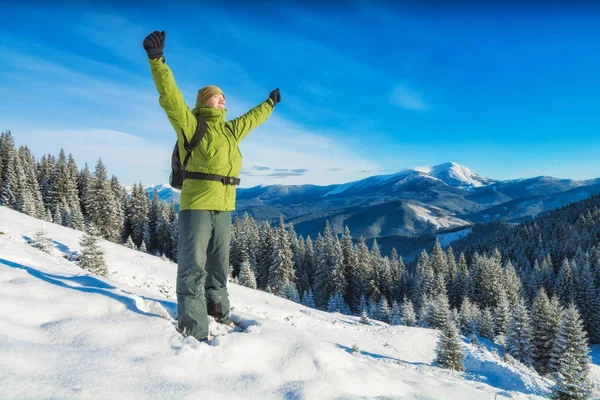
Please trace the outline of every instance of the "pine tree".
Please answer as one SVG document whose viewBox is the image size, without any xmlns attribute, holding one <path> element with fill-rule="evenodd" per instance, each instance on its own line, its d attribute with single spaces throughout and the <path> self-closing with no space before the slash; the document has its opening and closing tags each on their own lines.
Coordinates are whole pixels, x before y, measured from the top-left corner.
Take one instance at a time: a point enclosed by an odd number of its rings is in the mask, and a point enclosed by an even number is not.
<svg viewBox="0 0 600 400">
<path fill-rule="evenodd" d="M 356 247 L 355 254 L 355 260 L 354 264 L 355 266 L 350 277 L 349 285 L 350 289 L 354 296 L 353 303 L 355 307 L 360 303 L 362 296 L 366 297 L 372 295 L 372 292 L 370 283 L 372 279 L 372 271 L 371 269 L 369 252 L 364 237 L 361 236 Z"/>
<path fill-rule="evenodd" d="M 15 143 L 10 131 L 2 132 L 2 134 L 0 137 L 0 189 L 3 189 L 0 193 L 0 205 L 6 205 L 4 195 L 6 188 L 9 172 L 9 165 L 13 156 L 15 152 Z"/>
<path fill-rule="evenodd" d="M 405 299 L 403 303 L 402 310 L 403 317 L 404 323 L 405 325 L 410 327 L 415 326 L 417 322 L 416 319 L 416 315 L 413 306 L 412 301 L 409 299 Z"/>
<path fill-rule="evenodd" d="M 352 276 L 354 275 L 356 266 L 356 259 L 353 248 L 352 239 L 348 226 L 346 226 L 340 244 L 341 244 L 342 260 L 342 267 L 344 279 L 346 285 L 346 292 L 344 298 L 347 304 L 354 307 L 354 298 L 357 296 L 354 292 L 355 288 L 352 284 Z"/>
<path fill-rule="evenodd" d="M 269 267 L 273 264 L 272 259 L 273 251 L 275 244 L 274 234 L 268 222 L 265 222 L 259 226 L 259 247 L 257 253 L 257 262 L 256 271 L 257 287 L 260 289 L 265 289 L 268 287 L 269 277 Z"/>
<path fill-rule="evenodd" d="M 489 308 L 485 308 L 481 313 L 478 323 L 478 330 L 481 337 L 487 338 L 493 340 L 494 338 L 494 332 L 495 328 L 494 319 L 492 313 Z"/>
<path fill-rule="evenodd" d="M 313 267 L 314 257 L 314 252 L 310 236 L 309 235 L 304 243 L 304 251 L 302 257 L 302 262 L 300 263 L 300 267 L 296 271 L 296 278 L 297 286 L 298 290 L 304 292 L 308 290 L 311 286 L 312 281 L 311 280 Z"/>
<path fill-rule="evenodd" d="M 89 216 L 87 206 L 91 201 L 90 197 L 91 195 L 91 189 L 93 178 L 88 166 L 87 162 L 78 177 L 77 183 L 78 193 L 78 197 L 80 201 L 80 207 L 85 220 L 87 220 Z"/>
<path fill-rule="evenodd" d="M 494 318 L 495 334 L 498 336 L 502 336 L 506 335 L 509 320 L 511 311 L 509 302 L 507 297 L 504 291 L 500 291 L 497 303 L 494 314 Z"/>
<path fill-rule="evenodd" d="M 90 272 L 104 277 L 108 277 L 108 269 L 104 257 L 104 252 L 100 245 L 100 232 L 91 224 L 80 240 L 81 254 L 79 261 L 79 265 Z"/>
<path fill-rule="evenodd" d="M 281 297 L 295 302 L 300 303 L 301 302 L 299 294 L 297 290 L 294 285 L 288 282 L 286 282 L 281 290 Z"/>
<path fill-rule="evenodd" d="M 451 307 L 457 309 L 461 306 L 463 299 L 469 295 L 469 283 L 470 279 L 467 264 L 464 253 L 461 253 L 458 264 L 456 273 L 451 284 L 451 290 L 449 294 Z"/>
<path fill-rule="evenodd" d="M 558 399 L 586 399 L 591 397 L 591 384 L 589 380 L 590 363 L 589 350 L 586 337 L 579 314 L 574 304 L 570 304 L 564 313 L 562 322 L 556 336 L 556 340 L 552 353 L 549 366 L 549 370 L 556 381 L 556 385 L 553 389 L 553 398 Z"/>
<path fill-rule="evenodd" d="M 252 269 L 248 260 L 247 260 L 242 263 L 238 277 L 238 283 L 243 286 L 250 287 L 248 288 L 256 289 L 256 281 L 254 273 Z"/>
<path fill-rule="evenodd" d="M 105 167 L 100 158 L 96 166 L 94 179 L 91 187 L 90 202 L 87 206 L 90 221 L 99 231 L 102 237 L 108 240 L 115 242 L 119 240 L 121 232 L 122 222 L 119 218 L 118 208 L 120 207 L 113 194 L 111 186 L 107 176 Z"/>
<path fill-rule="evenodd" d="M 125 247 L 129 248 L 130 249 L 135 249 L 135 246 L 131 237 L 132 236 L 128 236 L 127 241 L 126 239 Z"/>
<path fill-rule="evenodd" d="M 426 304 L 426 309 L 423 316 L 423 321 L 426 326 L 436 329 L 442 329 L 444 325 L 448 321 L 450 309 L 448 299 L 445 293 L 441 293 L 433 299 L 429 300 Z"/>
<path fill-rule="evenodd" d="M 401 325 L 402 323 L 402 313 L 400 307 L 400 306 L 397 301 L 393 300 L 390 312 L 389 324 L 392 325 Z"/>
<path fill-rule="evenodd" d="M 557 302 L 553 305 L 548 297 L 544 288 L 542 287 L 534 301 L 532 316 L 534 365 L 537 371 L 541 374 L 546 374 L 552 350 L 555 344 L 555 339 L 561 320 L 561 311 L 558 307 Z"/>
<path fill-rule="evenodd" d="M 134 185 L 130 201 L 130 208 L 128 217 L 132 230 L 131 236 L 136 247 L 140 248 L 144 240 L 144 235 L 147 230 L 148 224 L 148 213 L 149 203 L 148 198 L 140 182 L 139 184 Z"/>
<path fill-rule="evenodd" d="M 448 319 L 442 324 L 442 329 L 436 349 L 436 356 L 435 363 L 439 365 L 443 368 L 452 369 L 458 371 L 464 371 L 464 365 L 463 361 L 465 357 L 461 342 L 456 325 Z"/>
<path fill-rule="evenodd" d="M 50 254 L 54 248 L 52 240 L 48 238 L 47 233 L 42 227 L 36 231 L 34 238 L 33 247 L 37 248 L 37 249 Z"/>
<path fill-rule="evenodd" d="M 459 328 L 461 333 L 465 336 L 478 333 L 478 324 L 480 317 L 480 311 L 478 306 L 474 302 L 473 304 L 467 296 L 463 301 L 459 313 Z"/>
<path fill-rule="evenodd" d="M 275 233 L 275 238 L 271 262 L 272 262 L 269 268 L 269 276 L 268 283 L 274 293 L 279 294 L 286 284 L 293 284 L 295 275 L 293 259 L 293 255 L 288 234 L 285 229 L 285 225 L 283 222 L 283 218 L 281 217 L 279 226 Z"/>
<path fill-rule="evenodd" d="M 522 363 L 528 366 L 532 366 L 533 362 L 532 327 L 529 313 L 522 300 L 521 300 L 514 309 L 510 318 L 507 330 L 506 341 L 505 339 L 507 353 Z"/>
<path fill-rule="evenodd" d="M 574 280 L 572 264 L 574 264 L 565 258 L 559 271 L 555 285 L 554 293 L 557 294 L 563 306 L 565 306 L 573 302 L 575 302 L 576 296 L 575 284 Z"/>
<path fill-rule="evenodd" d="M 312 289 L 309 288 L 308 292 L 305 291 L 302 300 L 302 304 L 307 307 L 314 308 L 315 308 L 314 297 L 313 299 Z"/>
<path fill-rule="evenodd" d="M 378 317 L 377 319 L 384 322 L 389 322 L 390 316 L 390 311 L 388 301 L 386 297 L 382 296 L 378 304 Z"/>
</svg>

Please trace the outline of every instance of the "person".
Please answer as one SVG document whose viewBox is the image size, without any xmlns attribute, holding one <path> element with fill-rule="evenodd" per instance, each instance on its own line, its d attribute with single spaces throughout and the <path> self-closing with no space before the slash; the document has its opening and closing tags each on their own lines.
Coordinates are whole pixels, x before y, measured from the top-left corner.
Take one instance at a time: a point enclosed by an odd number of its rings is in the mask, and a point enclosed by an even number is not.
<svg viewBox="0 0 600 400">
<path fill-rule="evenodd" d="M 185 155 L 184 143 L 190 141 L 200 123 L 206 123 L 206 132 L 199 144 L 191 153 L 186 170 L 194 178 L 184 178 L 180 198 L 177 283 L 176 288 L 178 311 L 177 330 L 185 336 L 190 335 L 201 341 L 208 341 L 208 315 L 214 317 L 216 321 L 231 326 L 229 297 L 226 284 L 229 272 L 229 256 L 231 233 L 231 212 L 235 210 L 236 186 L 240 181 L 238 177 L 242 164 L 242 156 L 237 145 L 254 129 L 265 122 L 281 99 L 279 89 L 272 90 L 267 99 L 243 115 L 226 122 L 225 95 L 221 89 L 213 85 L 205 86 L 198 91 L 195 108 L 189 110 L 163 55 L 165 32 L 154 31 L 143 40 L 143 47 L 147 53 L 152 76 L 159 94 L 159 101 L 177 135 L 179 151 L 182 161 Z"/>
</svg>

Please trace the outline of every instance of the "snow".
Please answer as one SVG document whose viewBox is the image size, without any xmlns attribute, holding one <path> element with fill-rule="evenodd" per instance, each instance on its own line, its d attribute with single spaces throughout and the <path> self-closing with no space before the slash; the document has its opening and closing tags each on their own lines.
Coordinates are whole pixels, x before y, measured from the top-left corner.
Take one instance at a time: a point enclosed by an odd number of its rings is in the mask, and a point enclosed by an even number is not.
<svg viewBox="0 0 600 400">
<path fill-rule="evenodd" d="M 448 216 L 440 216 L 436 215 L 430 210 L 426 208 L 412 204 L 407 205 L 416 213 L 417 217 L 430 222 L 439 228 L 447 228 L 451 227 L 469 225 L 469 223 L 463 220 L 454 217 Z"/>
<path fill-rule="evenodd" d="M 453 242 L 462 238 L 463 238 L 468 235 L 472 232 L 472 228 L 468 228 L 459 231 L 448 233 L 444 233 L 436 235 L 441 246 L 445 247 L 449 245 Z"/>
<path fill-rule="evenodd" d="M 485 186 L 495 183 L 493 180 L 479 176 L 466 167 L 453 162 L 449 162 L 431 167 L 417 167 L 405 170 L 389 175 L 380 175 L 374 176 L 361 180 L 338 185 L 332 190 L 322 197 L 342 193 L 350 189 L 364 188 L 385 183 L 395 178 L 404 178 L 395 185 L 397 186 L 417 177 L 440 181 L 450 186 L 456 187 L 467 190 L 472 190 L 473 188 Z"/>
<path fill-rule="evenodd" d="M 0 397 L 14 399 L 49 398 L 89 399 L 193 399 L 312 399 L 386 397 L 414 399 L 541 399 L 549 394 L 549 383 L 527 368 L 507 364 L 485 347 L 478 348 L 464 341 L 466 371 L 460 374 L 433 366 L 437 330 L 382 324 L 360 325 L 358 317 L 322 312 L 255 290 L 229 283 L 233 309 L 232 318 L 242 327 L 232 331 L 210 319 L 211 338 L 208 344 L 180 336 L 174 329 L 176 306 L 174 295 L 175 264 L 102 240 L 110 275 L 107 279 L 91 275 L 63 257 L 64 252 L 78 252 L 81 232 L 49 223 L 0 207 L 0 341 Z M 54 254 L 45 254 L 26 243 L 41 226 L 55 243 Z M 599 366 L 594 365 L 595 379 L 600 382 Z M 595 348 L 595 364 L 599 362 L 600 349 Z M 360 352 L 351 351 L 356 344 Z"/>
<path fill-rule="evenodd" d="M 453 162 L 441 164 L 432 168 L 431 175 L 442 180 L 451 186 L 462 188 L 474 188 L 488 185 L 493 182 L 489 179 L 481 177 L 466 167 Z"/>
</svg>

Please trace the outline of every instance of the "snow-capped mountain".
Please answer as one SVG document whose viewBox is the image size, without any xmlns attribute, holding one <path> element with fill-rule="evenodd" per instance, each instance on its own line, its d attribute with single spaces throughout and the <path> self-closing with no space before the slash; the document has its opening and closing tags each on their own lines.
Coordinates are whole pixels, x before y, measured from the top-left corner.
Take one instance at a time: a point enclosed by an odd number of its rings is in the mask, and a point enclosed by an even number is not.
<svg viewBox="0 0 600 400">
<path fill-rule="evenodd" d="M 600 192 L 600 179 L 580 181 L 542 176 L 533 178 L 498 181 L 479 175 L 467 167 L 453 162 L 449 162 L 431 167 L 418 167 L 387 175 L 372 176 L 358 181 L 326 186 L 308 185 L 265 185 L 237 189 L 237 213 L 247 212 L 259 220 L 277 221 L 282 213 L 287 222 L 293 222 L 298 234 L 315 236 L 323 230 L 325 222 L 329 221 L 335 233 L 340 234 L 347 225 L 355 237 L 361 235 L 368 239 L 382 238 L 381 244 L 388 241 L 383 238 L 390 236 L 418 236 L 436 229 L 452 229 L 478 222 L 497 220 L 518 222 L 534 217 L 540 213 L 557 208 Z M 178 201 L 179 191 L 175 191 L 168 185 L 146 186 L 147 191 L 151 193 L 156 189 L 161 199 Z"/>
<path fill-rule="evenodd" d="M 453 162 L 450 162 L 427 168 L 415 168 L 415 170 L 423 172 L 430 176 L 438 179 L 451 186 L 463 189 L 469 189 L 486 186 L 495 183 L 496 181 L 488 178 L 482 177 L 472 171 L 466 167 Z"/>
</svg>

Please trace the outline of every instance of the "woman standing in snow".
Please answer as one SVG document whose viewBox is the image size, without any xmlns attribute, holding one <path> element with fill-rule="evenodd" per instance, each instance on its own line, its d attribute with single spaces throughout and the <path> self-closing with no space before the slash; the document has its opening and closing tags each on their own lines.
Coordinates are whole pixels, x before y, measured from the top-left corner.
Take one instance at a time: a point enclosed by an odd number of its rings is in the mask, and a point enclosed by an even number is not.
<svg viewBox="0 0 600 400">
<path fill-rule="evenodd" d="M 198 90 L 195 109 L 189 110 L 163 55 L 165 32 L 154 31 L 144 39 L 143 46 L 148 55 L 152 76 L 160 96 L 159 103 L 164 110 L 177 135 L 180 155 L 185 155 L 184 143 L 190 143 L 199 123 L 206 123 L 206 132 L 199 144 L 192 150 L 186 169 L 193 177 L 187 176 L 183 183 L 180 200 L 177 284 L 178 320 L 178 330 L 186 336 L 190 335 L 204 342 L 208 337 L 208 315 L 212 316 L 219 322 L 231 326 L 229 298 L 226 286 L 229 268 L 229 255 L 231 232 L 231 212 L 235 209 L 236 187 L 240 182 L 237 177 L 241 171 L 242 158 L 238 145 L 247 134 L 267 119 L 280 99 L 279 89 L 273 90 L 267 99 L 240 117 L 226 122 L 225 96 L 219 87 L 210 85 Z"/>
</svg>

